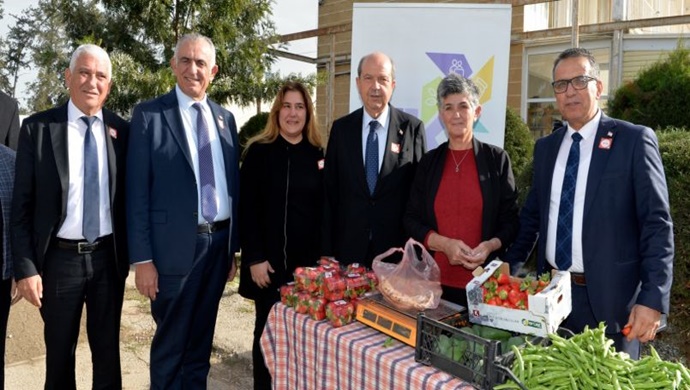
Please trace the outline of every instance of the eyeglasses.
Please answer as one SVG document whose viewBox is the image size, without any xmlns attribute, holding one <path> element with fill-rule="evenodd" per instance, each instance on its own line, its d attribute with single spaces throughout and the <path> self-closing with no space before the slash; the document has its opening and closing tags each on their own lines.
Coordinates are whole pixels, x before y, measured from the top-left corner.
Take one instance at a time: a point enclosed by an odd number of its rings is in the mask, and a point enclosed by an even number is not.
<svg viewBox="0 0 690 390">
<path fill-rule="evenodd" d="M 571 84 L 575 90 L 581 90 L 587 88 L 589 82 L 598 79 L 584 75 L 565 80 L 558 80 L 551 83 L 554 91 L 557 94 L 565 93 L 567 90 L 569 84 Z"/>
</svg>

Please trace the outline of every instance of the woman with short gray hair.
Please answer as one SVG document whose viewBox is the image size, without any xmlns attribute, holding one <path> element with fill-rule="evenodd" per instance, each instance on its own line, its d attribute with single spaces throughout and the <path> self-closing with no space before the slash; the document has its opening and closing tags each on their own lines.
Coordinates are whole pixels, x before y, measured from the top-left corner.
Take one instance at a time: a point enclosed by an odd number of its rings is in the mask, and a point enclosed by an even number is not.
<svg viewBox="0 0 690 390">
<path fill-rule="evenodd" d="M 426 154 L 420 161 L 412 187 L 404 222 L 408 234 L 434 252 L 434 257 L 441 271 L 441 281 L 444 299 L 467 307 L 465 286 L 472 278 L 473 270 L 502 254 L 515 238 L 518 228 L 517 192 L 508 155 L 499 147 L 481 142 L 473 136 L 473 126 L 480 118 L 482 110 L 480 103 L 481 91 L 473 81 L 452 73 L 441 81 L 437 89 L 439 116 L 449 140 Z"/>
</svg>

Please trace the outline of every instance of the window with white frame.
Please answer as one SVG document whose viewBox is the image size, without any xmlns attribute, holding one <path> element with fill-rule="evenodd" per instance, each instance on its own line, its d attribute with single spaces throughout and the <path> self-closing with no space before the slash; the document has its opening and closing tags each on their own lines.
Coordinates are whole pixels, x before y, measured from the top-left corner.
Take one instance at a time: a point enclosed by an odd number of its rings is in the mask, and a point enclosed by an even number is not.
<svg viewBox="0 0 690 390">
<path fill-rule="evenodd" d="M 545 46 L 526 49 L 526 63 L 525 88 L 524 111 L 526 122 L 535 138 L 540 138 L 551 133 L 555 127 L 562 119 L 556 103 L 555 95 L 551 86 L 553 63 L 559 53 L 568 46 L 556 45 L 554 46 Z M 600 78 L 604 85 L 604 92 L 600 101 L 600 106 L 604 108 L 608 96 L 610 49 L 607 41 L 595 46 L 587 47 L 595 57 L 600 68 Z"/>
</svg>

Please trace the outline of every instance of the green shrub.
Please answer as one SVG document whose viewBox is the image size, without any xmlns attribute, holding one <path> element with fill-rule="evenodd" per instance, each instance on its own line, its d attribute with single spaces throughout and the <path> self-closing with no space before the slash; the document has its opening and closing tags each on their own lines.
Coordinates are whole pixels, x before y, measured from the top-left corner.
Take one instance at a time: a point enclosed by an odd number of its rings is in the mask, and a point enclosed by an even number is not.
<svg viewBox="0 0 690 390">
<path fill-rule="evenodd" d="M 520 206 L 523 203 L 530 186 L 532 169 L 531 163 L 534 145 L 534 140 L 529 128 L 523 121 L 519 114 L 509 107 L 506 108 L 505 138 L 504 145 L 506 151 L 510 157 L 516 182 L 520 195 Z"/>
<path fill-rule="evenodd" d="M 669 128 L 658 131 L 659 145 L 665 169 L 669 193 L 671 211 L 674 227 L 675 256 L 674 265 L 674 279 L 671 298 L 674 306 L 687 302 L 690 297 L 690 292 L 688 288 L 690 280 L 690 266 L 688 262 L 690 258 L 690 199 L 688 195 L 690 191 L 690 132 L 675 128 Z"/>
<path fill-rule="evenodd" d="M 614 92 L 607 105 L 607 111 L 610 116 L 645 125 L 655 129 L 671 126 L 684 126 L 690 123 L 690 93 L 690 49 L 679 47 L 665 57 L 639 73 L 633 81 L 627 83 Z"/>
<path fill-rule="evenodd" d="M 268 112 L 262 112 L 253 116 L 241 127 L 238 135 L 241 151 L 241 156 L 243 157 L 246 144 L 249 139 L 254 136 L 260 133 L 265 127 L 267 123 L 269 114 Z"/>
</svg>

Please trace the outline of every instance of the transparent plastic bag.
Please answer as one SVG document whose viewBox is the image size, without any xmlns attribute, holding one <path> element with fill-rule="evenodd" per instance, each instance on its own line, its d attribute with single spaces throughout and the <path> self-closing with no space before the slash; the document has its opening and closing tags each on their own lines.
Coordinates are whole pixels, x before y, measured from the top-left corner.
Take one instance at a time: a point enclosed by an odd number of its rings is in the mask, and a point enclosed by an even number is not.
<svg viewBox="0 0 690 390">
<path fill-rule="evenodd" d="M 413 239 L 409 239 L 404 248 L 392 248 L 374 259 L 372 267 L 379 280 L 378 288 L 386 300 L 398 308 L 405 310 L 414 310 L 421 311 L 438 307 L 442 293 L 440 281 L 440 269 L 433 258 L 422 245 Z M 403 252 L 402 260 L 398 264 L 388 263 L 382 260 L 395 252 Z M 419 259 L 415 249 L 415 245 L 421 248 L 422 259 Z"/>
</svg>

